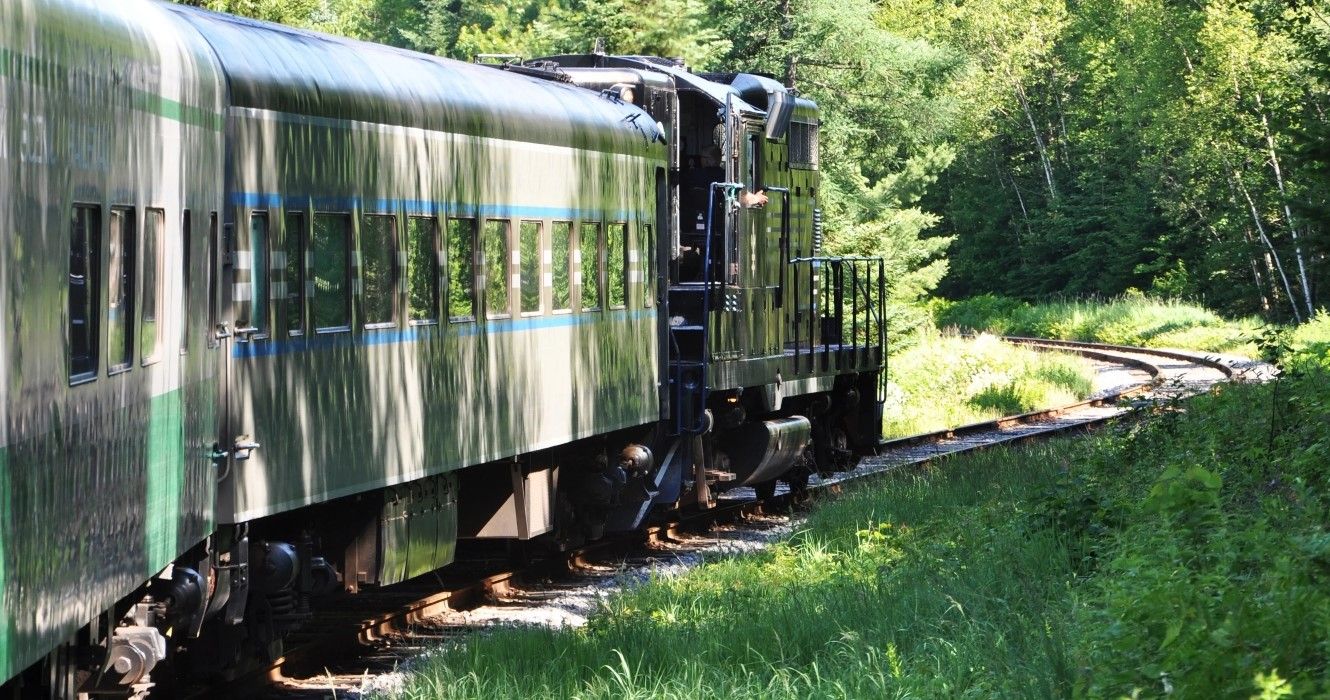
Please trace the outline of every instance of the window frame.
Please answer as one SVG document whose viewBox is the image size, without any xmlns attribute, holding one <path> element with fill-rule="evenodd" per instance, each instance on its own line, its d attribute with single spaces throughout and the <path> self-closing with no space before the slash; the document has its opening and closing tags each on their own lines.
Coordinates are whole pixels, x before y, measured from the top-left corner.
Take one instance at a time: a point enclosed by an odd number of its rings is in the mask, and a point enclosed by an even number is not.
<svg viewBox="0 0 1330 700">
<path fill-rule="evenodd" d="M 190 307 L 194 296 L 192 285 L 193 274 L 191 268 L 193 264 L 192 218 L 192 211 L 186 208 L 182 210 L 181 225 L 181 255 L 181 294 L 182 302 L 181 309 L 179 355 L 183 356 L 188 354 L 188 347 L 190 320 L 193 318 Z"/>
<path fill-rule="evenodd" d="M 66 260 L 66 367 L 70 387 L 94 382 L 100 377 L 102 313 L 101 288 L 103 279 L 102 268 L 103 208 L 100 203 L 75 202 L 71 206 L 70 234 L 69 243 L 70 254 Z M 90 219 L 84 222 L 84 235 L 81 247 L 83 255 L 84 322 L 85 326 L 84 339 L 87 351 L 85 365 L 91 367 L 75 373 L 73 294 L 70 282 L 73 276 L 74 231 L 80 211 L 89 211 Z"/>
<path fill-rule="evenodd" d="M 249 279 L 247 283 L 249 290 L 249 300 L 240 303 L 249 305 L 248 325 L 240 326 L 238 319 L 235 331 L 237 340 L 244 342 L 263 340 L 271 338 L 272 314 L 271 304 L 272 228 L 271 210 L 266 209 L 249 210 L 245 218 L 244 247 L 237 249 L 249 255 Z M 261 265 L 256 254 L 257 248 L 254 243 L 254 223 L 260 219 L 263 223 L 263 249 Z M 261 285 L 255 285 L 259 275 L 263 275 Z M 260 296 L 268 297 L 260 302 Z M 233 279 L 233 289 L 237 285 Z"/>
<path fill-rule="evenodd" d="M 629 240 L 629 226 L 627 221 L 611 221 L 605 227 L 604 243 L 605 277 L 606 287 L 605 300 L 606 308 L 610 310 L 624 310 L 629 308 L 631 298 Z M 611 279 L 611 272 L 609 263 L 611 254 L 610 241 L 610 232 L 612 228 L 622 226 L 621 246 L 619 253 L 620 272 L 619 279 L 622 291 L 622 303 L 616 305 L 613 299 Z"/>
<path fill-rule="evenodd" d="M 166 213 L 163 207 L 145 207 L 143 211 L 143 223 L 139 233 L 139 278 L 138 291 L 140 298 L 138 313 L 138 330 L 140 366 L 150 366 L 162 360 L 161 351 L 163 337 L 162 328 L 165 292 L 164 279 L 165 275 Z M 151 321 L 155 324 L 152 351 L 150 354 L 145 342 L 144 327 L 149 320 L 147 299 L 148 287 L 147 281 L 150 262 L 152 266 L 154 315 Z M 149 237 L 153 235 L 149 223 L 154 214 L 158 215 L 159 226 L 152 252 L 155 256 L 155 260 L 149 262 Z"/>
<path fill-rule="evenodd" d="M 656 266 L 655 250 L 656 252 L 655 226 L 650 222 L 639 222 L 637 229 L 639 233 L 637 249 L 641 250 L 639 259 L 643 262 L 639 265 L 642 269 L 640 275 L 642 291 L 643 308 L 653 308 L 655 304 Z"/>
<path fill-rule="evenodd" d="M 207 312 L 206 347 L 211 350 L 221 345 L 221 286 L 222 282 L 221 265 L 220 217 L 218 211 L 210 211 L 205 250 L 206 277 L 205 275 Z"/>
<path fill-rule="evenodd" d="M 578 266 L 576 279 L 578 291 L 577 302 L 579 313 L 592 312 L 601 312 L 606 308 L 607 300 L 605 285 L 605 239 L 607 227 L 599 220 L 579 220 L 577 230 L 577 244 Z M 593 271 L 596 281 L 596 298 L 593 305 L 589 306 L 585 303 L 587 261 L 585 260 L 584 233 L 587 226 L 594 227 L 597 240 L 594 245 L 595 259 L 593 263 Z"/>
<path fill-rule="evenodd" d="M 444 216 L 443 247 L 445 261 L 444 268 L 444 284 L 443 303 L 449 324 L 462 324 L 476 322 L 480 314 L 479 305 L 480 287 L 477 283 L 477 271 L 479 256 L 480 224 L 481 218 L 474 216 Z M 465 222 L 469 233 L 470 259 L 467 265 L 469 289 L 470 314 L 463 316 L 453 316 L 452 311 L 453 273 L 452 265 L 455 252 L 452 246 L 451 223 L 456 222 Z"/>
<path fill-rule="evenodd" d="M 355 220 L 354 213 L 350 211 L 315 211 L 311 215 L 311 234 L 308 245 L 311 272 L 310 279 L 316 286 L 315 293 L 311 300 L 309 325 L 315 335 L 329 335 L 351 332 L 355 324 L 354 311 L 354 281 L 355 277 L 353 253 L 355 249 Z M 326 326 L 317 326 L 315 309 L 318 300 L 317 287 L 317 262 L 314 258 L 314 235 L 319 217 L 336 217 L 343 225 L 343 249 L 344 259 L 341 298 L 343 305 L 344 323 L 340 325 Z"/>
<path fill-rule="evenodd" d="M 408 215 L 404 217 L 404 239 L 405 244 L 402 248 L 403 266 L 404 273 L 401 277 L 405 288 L 405 312 L 403 316 L 408 326 L 440 326 L 443 316 L 441 309 L 445 288 L 444 283 L 445 268 L 442 242 L 445 235 L 440 224 L 440 217 L 436 215 Z M 429 277 L 431 297 L 430 309 L 432 318 L 420 319 L 412 318 L 412 277 L 413 269 L 410 262 L 412 221 L 428 221 L 431 228 L 430 244 L 431 250 L 427 259 L 432 261 L 432 273 Z"/>
<path fill-rule="evenodd" d="M 400 249 L 397 212 L 362 212 L 358 219 L 358 226 L 355 249 L 360 263 L 358 266 L 359 294 L 360 299 L 359 308 L 362 321 L 359 325 L 362 331 L 377 331 L 397 328 L 399 314 L 397 292 L 399 286 L 398 253 Z M 379 219 L 388 219 L 388 235 L 390 239 L 387 243 L 388 277 L 386 288 L 389 305 L 387 320 L 371 321 L 369 317 L 369 297 L 365 274 L 369 257 L 366 253 L 365 241 L 366 222 Z"/>
<path fill-rule="evenodd" d="M 482 257 L 486 283 L 483 287 L 483 305 L 486 320 L 501 320 L 513 318 L 513 265 L 514 249 L 512 240 L 514 231 L 513 219 L 501 217 L 485 217 L 481 229 Z M 496 312 L 489 293 L 495 289 L 491 276 L 491 266 L 496 265 L 489 255 L 488 244 L 490 239 L 490 223 L 502 223 L 504 236 L 497 239 L 503 241 L 502 271 L 503 269 L 502 286 L 504 294 L 502 311 Z"/>
<path fill-rule="evenodd" d="M 544 291 L 544 283 L 547 249 L 545 245 L 545 220 L 529 219 L 518 219 L 517 228 L 518 245 L 517 249 L 518 267 L 517 307 L 521 317 L 533 317 L 545 315 L 546 310 Z M 526 286 L 527 278 L 524 259 L 526 255 L 524 233 L 523 229 L 529 224 L 534 225 L 536 234 L 535 260 L 536 308 L 530 311 L 526 307 Z"/>
<path fill-rule="evenodd" d="M 115 376 L 132 370 L 136 364 L 134 336 L 136 331 L 137 281 L 137 252 L 138 208 L 133 205 L 112 205 L 109 209 L 107 223 L 107 265 L 106 282 L 108 286 L 104 301 L 107 318 L 105 329 L 107 340 L 107 377 Z M 120 219 L 128 222 L 129 230 L 122 233 L 121 265 L 126 260 L 131 268 L 127 274 L 120 270 L 121 284 L 129 283 L 129 289 L 122 296 L 128 309 L 121 313 L 124 330 L 124 344 L 120 362 L 112 363 L 113 351 L 111 344 L 113 325 L 110 318 L 112 296 L 110 286 L 112 282 L 112 265 L 116 264 L 111 249 L 115 233 L 113 223 L 117 213 L 121 214 Z M 128 251 L 122 250 L 127 245 Z"/>
<path fill-rule="evenodd" d="M 556 315 L 573 313 L 575 296 L 573 292 L 574 286 L 574 266 L 575 260 L 574 253 L 577 249 L 573 244 L 575 240 L 574 235 L 576 224 L 573 220 L 554 219 L 550 223 L 550 242 L 549 251 L 551 271 L 550 276 L 550 301 L 551 313 Z M 556 249 L 556 231 L 561 224 L 568 227 L 564 238 L 565 244 L 564 269 L 567 298 L 565 307 L 558 306 L 556 281 L 560 270 L 559 260 L 555 257 Z"/>
<path fill-rule="evenodd" d="M 282 252 L 284 257 L 282 269 L 282 280 L 284 296 L 281 300 L 280 318 L 287 337 L 304 337 L 309 327 L 308 299 L 309 295 L 309 242 L 312 224 L 312 219 L 304 209 L 283 211 Z M 293 234 L 296 260 L 294 266 L 291 262 Z M 294 268 L 298 278 L 293 282 L 290 274 Z M 295 311 L 295 328 L 292 323 L 292 306 Z M 299 226 L 292 226 L 293 220 L 298 221 Z"/>
</svg>

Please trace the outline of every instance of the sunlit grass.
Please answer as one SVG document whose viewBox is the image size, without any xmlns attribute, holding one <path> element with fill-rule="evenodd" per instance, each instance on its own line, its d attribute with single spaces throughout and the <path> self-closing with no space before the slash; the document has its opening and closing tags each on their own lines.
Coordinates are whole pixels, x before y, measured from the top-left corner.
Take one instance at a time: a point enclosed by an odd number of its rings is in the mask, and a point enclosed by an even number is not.
<svg viewBox="0 0 1330 700">
<path fill-rule="evenodd" d="M 1086 397 L 1092 390 L 1093 367 L 1081 359 L 1061 353 L 1043 353 L 1007 344 L 990 335 L 968 338 L 927 331 L 920 333 L 915 343 L 890 359 L 887 402 L 884 408 L 884 434 L 891 437 L 921 433 L 1071 403 Z"/>
<path fill-rule="evenodd" d="M 1171 347 L 1213 352 L 1229 352 L 1254 356 L 1257 352 L 1254 340 L 1262 323 L 1254 318 L 1228 320 L 1196 304 L 1131 295 L 1108 300 L 1074 300 L 1031 304 L 1013 299 L 986 295 L 957 302 L 940 302 L 935 305 L 935 319 L 939 326 L 999 334 L 1097 342 L 1148 347 Z"/>
<path fill-rule="evenodd" d="M 1330 375 L 1309 371 L 1279 385 L 1234 385 L 1093 437 L 946 459 L 926 469 L 906 470 L 816 504 L 798 533 L 758 554 L 715 561 L 677 576 L 652 580 L 611 596 L 584 629 L 504 630 L 441 651 L 417 665 L 398 698 L 715 698 L 1154 697 L 1325 697 L 1330 690 L 1330 536 L 1326 536 L 1330 446 Z"/>
<path fill-rule="evenodd" d="M 716 561 L 677 577 L 657 579 L 611 598 L 583 630 L 505 630 L 440 653 L 421 666 L 402 698 L 550 697 L 611 698 L 682 698 L 935 697 L 956 695 L 1056 694 L 1069 683 L 1064 627 L 1070 611 L 1061 595 L 1070 570 L 1065 549 L 1052 532 L 1023 533 L 1010 516 L 1024 499 L 1041 490 L 1067 455 L 1064 445 L 1026 453 L 1018 459 L 993 455 L 968 461 L 964 469 L 902 475 L 876 490 L 859 489 L 815 509 L 803 531 L 759 554 Z"/>
</svg>

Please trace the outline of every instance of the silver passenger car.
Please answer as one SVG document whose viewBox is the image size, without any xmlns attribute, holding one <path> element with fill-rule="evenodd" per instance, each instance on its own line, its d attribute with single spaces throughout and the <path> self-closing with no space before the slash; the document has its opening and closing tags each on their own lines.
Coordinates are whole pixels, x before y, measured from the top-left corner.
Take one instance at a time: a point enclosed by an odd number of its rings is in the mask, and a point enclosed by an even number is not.
<svg viewBox="0 0 1330 700">
<path fill-rule="evenodd" d="M 218 348 L 210 347 L 207 324 L 208 234 L 222 206 L 224 80 L 214 55 L 200 36 L 158 5 L 68 0 L 6 0 L 0 6 L 0 400 L 0 683 L 15 675 L 92 622 L 104 630 L 119 622 L 106 611 L 214 531 L 214 474 L 209 452 L 216 438 Z"/>
</svg>

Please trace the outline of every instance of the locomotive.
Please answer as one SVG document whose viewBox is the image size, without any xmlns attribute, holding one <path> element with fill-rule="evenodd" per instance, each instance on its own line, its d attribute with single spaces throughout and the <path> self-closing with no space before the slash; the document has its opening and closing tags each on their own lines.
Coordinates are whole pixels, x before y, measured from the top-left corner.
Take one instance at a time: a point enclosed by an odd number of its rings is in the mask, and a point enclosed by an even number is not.
<svg viewBox="0 0 1330 700">
<path fill-rule="evenodd" d="M 225 673 L 247 657 L 280 655 L 282 640 L 318 607 L 365 588 L 392 585 L 451 563 L 459 541 L 573 546 L 680 508 L 709 508 L 725 489 L 746 485 L 770 493 L 779 478 L 798 490 L 815 473 L 845 469 L 879 442 L 886 348 L 883 261 L 822 255 L 817 104 L 759 74 L 692 72 L 678 60 L 598 53 L 475 65 L 149 0 L 9 0 L 0 6 L 0 566 L 0 696 L 147 695 L 159 663 L 192 673 Z"/>
</svg>

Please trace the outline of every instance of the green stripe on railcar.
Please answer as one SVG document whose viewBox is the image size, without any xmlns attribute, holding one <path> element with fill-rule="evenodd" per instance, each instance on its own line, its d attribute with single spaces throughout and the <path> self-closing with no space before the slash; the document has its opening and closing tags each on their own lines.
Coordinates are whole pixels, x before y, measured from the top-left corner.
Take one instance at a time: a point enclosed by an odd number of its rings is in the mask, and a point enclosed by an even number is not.
<svg viewBox="0 0 1330 700">
<path fill-rule="evenodd" d="M 180 502 L 183 485 L 184 451 L 183 418 L 181 392 L 176 389 L 150 399 L 146 454 L 146 491 L 145 546 L 150 574 L 161 570 L 174 560 L 178 552 Z"/>
</svg>

